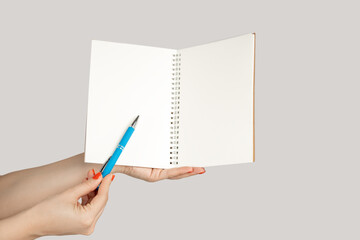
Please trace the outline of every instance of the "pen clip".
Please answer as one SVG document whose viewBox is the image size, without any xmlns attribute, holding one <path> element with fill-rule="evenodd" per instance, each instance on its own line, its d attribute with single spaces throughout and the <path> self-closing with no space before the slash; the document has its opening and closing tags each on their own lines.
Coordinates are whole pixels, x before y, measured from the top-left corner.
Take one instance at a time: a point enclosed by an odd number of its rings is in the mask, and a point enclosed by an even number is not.
<svg viewBox="0 0 360 240">
<path fill-rule="evenodd" d="M 111 158 L 111 155 L 106 162 L 105 162 L 100 171 L 102 173 L 104 169 L 108 163 Z"/>
</svg>

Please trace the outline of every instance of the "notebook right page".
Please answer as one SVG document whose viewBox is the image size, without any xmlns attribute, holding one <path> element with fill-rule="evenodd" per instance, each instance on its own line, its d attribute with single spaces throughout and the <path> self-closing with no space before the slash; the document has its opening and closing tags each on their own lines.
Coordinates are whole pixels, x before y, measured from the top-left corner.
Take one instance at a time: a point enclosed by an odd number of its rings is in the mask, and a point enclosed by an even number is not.
<svg viewBox="0 0 360 240">
<path fill-rule="evenodd" d="M 178 51 L 181 56 L 180 102 L 179 125 L 180 126 L 178 152 L 180 166 L 210 166 L 250 162 L 254 162 L 254 135 L 253 115 L 254 107 L 253 97 L 254 91 L 254 78 L 255 34 L 245 35 L 194 47 L 183 49 Z"/>
</svg>

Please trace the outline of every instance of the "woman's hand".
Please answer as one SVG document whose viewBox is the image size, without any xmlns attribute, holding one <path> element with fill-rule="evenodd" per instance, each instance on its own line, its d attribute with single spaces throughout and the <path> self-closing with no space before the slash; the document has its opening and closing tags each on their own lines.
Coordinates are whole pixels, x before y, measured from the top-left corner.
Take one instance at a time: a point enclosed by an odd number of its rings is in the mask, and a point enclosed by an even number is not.
<svg viewBox="0 0 360 240">
<path fill-rule="evenodd" d="M 155 182 L 160 180 L 169 179 L 179 179 L 199 174 L 205 173 L 205 169 L 201 167 L 184 167 L 168 169 L 147 168 L 141 167 L 126 166 L 116 165 L 114 168 L 114 172 L 123 173 L 130 176 L 150 182 Z"/>
<path fill-rule="evenodd" d="M 108 198 L 109 187 L 113 179 L 114 175 L 110 174 L 103 179 L 102 178 L 101 173 L 94 175 L 95 171 L 91 170 L 88 174 L 88 178 L 78 185 L 37 205 L 31 209 L 34 219 L 35 229 L 38 229 L 37 236 L 52 235 L 57 235 L 80 234 L 88 235 L 92 233 L 96 223 L 103 211 L 107 202 Z M 97 192 L 96 188 L 101 182 L 101 184 Z M 77 202 L 81 197 L 82 203 Z"/>
</svg>

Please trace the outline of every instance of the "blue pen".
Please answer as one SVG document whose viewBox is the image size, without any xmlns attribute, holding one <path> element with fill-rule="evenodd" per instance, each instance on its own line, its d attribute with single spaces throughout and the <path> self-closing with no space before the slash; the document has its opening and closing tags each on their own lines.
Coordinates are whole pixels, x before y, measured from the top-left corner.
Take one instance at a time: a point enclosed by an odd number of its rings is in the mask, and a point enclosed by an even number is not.
<svg viewBox="0 0 360 240">
<path fill-rule="evenodd" d="M 103 177 L 104 177 L 110 173 L 111 173 L 112 170 L 122 152 L 129 140 L 133 133 L 135 129 L 136 124 L 139 118 L 139 116 L 138 115 L 131 125 L 127 130 L 121 140 L 114 152 L 112 156 L 107 160 L 100 171 L 101 172 Z"/>
</svg>

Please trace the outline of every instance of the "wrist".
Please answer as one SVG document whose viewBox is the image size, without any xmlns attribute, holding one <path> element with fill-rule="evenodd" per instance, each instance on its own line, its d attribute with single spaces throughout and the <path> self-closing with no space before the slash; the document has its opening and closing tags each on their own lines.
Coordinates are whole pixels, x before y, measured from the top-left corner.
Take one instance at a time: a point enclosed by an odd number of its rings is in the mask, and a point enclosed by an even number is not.
<svg viewBox="0 0 360 240">
<path fill-rule="evenodd" d="M 33 239 L 38 238 L 45 235 L 43 232 L 42 215 L 37 209 L 37 206 L 35 206 L 27 210 L 23 213 L 23 218 L 25 218 L 27 223 L 26 224 L 25 228 L 27 233 L 27 238 L 25 239 Z"/>
<path fill-rule="evenodd" d="M 40 237 L 39 230 L 37 223 L 31 210 L 26 210 L 13 216 L 7 218 L 0 221 L 0 239 L 11 239 L 15 240 L 18 239 L 27 240 L 31 240 Z"/>
<path fill-rule="evenodd" d="M 115 165 L 113 169 L 112 173 L 117 173 L 128 174 L 130 171 L 132 167 L 130 166 L 119 165 Z"/>
</svg>

